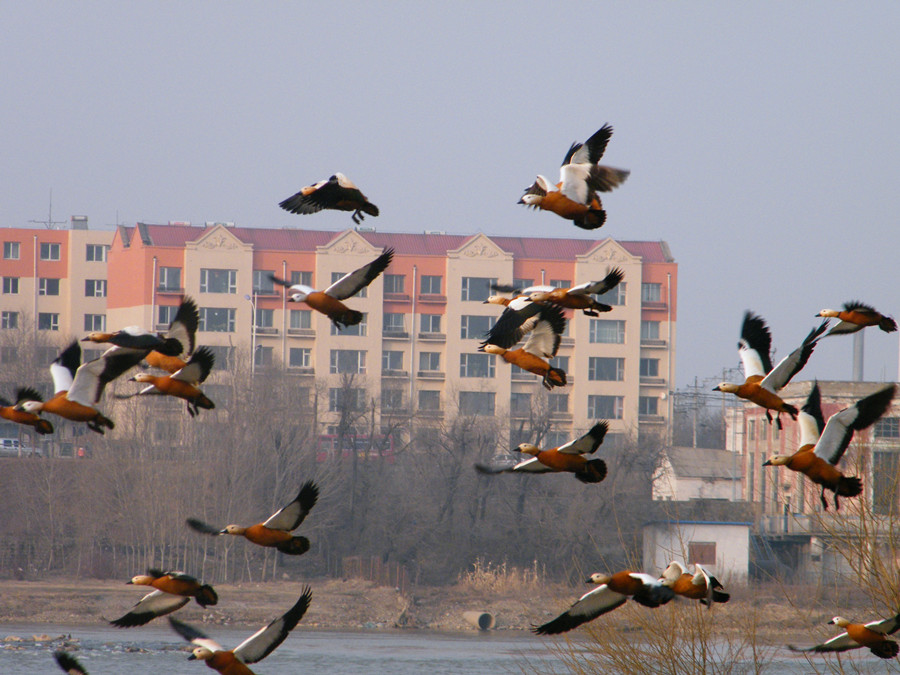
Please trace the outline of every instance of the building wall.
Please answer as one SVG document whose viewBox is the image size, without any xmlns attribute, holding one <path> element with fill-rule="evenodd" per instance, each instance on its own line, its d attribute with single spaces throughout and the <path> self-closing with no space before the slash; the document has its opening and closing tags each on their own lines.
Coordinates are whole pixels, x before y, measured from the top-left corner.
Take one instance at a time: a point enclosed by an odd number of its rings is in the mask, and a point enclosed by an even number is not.
<svg viewBox="0 0 900 675">
<path fill-rule="evenodd" d="M 660 573 L 673 561 L 691 564 L 691 544 L 715 544 L 715 562 L 707 562 L 702 565 L 727 587 L 729 583 L 746 583 L 749 571 L 749 523 L 710 523 L 683 521 L 679 523 L 654 523 L 646 525 L 643 532 L 643 571 L 652 574 Z"/>
</svg>

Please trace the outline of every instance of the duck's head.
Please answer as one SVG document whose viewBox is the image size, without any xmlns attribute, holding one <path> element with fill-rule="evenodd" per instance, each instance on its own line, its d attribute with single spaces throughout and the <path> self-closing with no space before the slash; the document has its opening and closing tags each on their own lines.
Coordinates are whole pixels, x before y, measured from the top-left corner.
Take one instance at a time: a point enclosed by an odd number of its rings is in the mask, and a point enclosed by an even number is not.
<svg viewBox="0 0 900 675">
<path fill-rule="evenodd" d="M 839 316 L 839 311 L 830 309 L 823 309 L 816 315 L 814 315 L 818 317 L 835 318 Z"/>
<path fill-rule="evenodd" d="M 107 342 L 110 337 L 108 333 L 92 332 L 85 337 L 80 340 L 86 342 L 103 343 Z"/>
<path fill-rule="evenodd" d="M 846 628 L 851 622 L 844 618 L 839 616 L 835 616 L 827 623 L 830 625 L 836 625 L 842 628 Z"/>
<path fill-rule="evenodd" d="M 529 294 L 528 297 L 532 302 L 544 302 L 548 300 L 550 296 L 550 293 L 543 291 L 536 291 Z"/>
<path fill-rule="evenodd" d="M 740 385 L 726 382 L 720 382 L 717 386 L 713 388 L 713 391 L 719 391 L 727 393 L 736 393 Z"/>
<path fill-rule="evenodd" d="M 292 302 L 305 302 L 309 295 L 315 291 L 315 289 L 305 285 L 299 284 L 295 284 L 288 289 L 287 301 Z"/>
<path fill-rule="evenodd" d="M 535 207 L 539 206 L 542 202 L 544 195 L 529 193 L 523 195 L 517 203 L 525 205 L 531 207 Z"/>
<path fill-rule="evenodd" d="M 154 580 L 154 577 L 147 575 L 136 575 L 129 581 L 125 584 L 144 585 L 151 585 Z"/>
<path fill-rule="evenodd" d="M 44 404 L 40 401 L 28 400 L 18 403 L 13 409 L 33 414 L 39 414 Z"/>
<path fill-rule="evenodd" d="M 762 464 L 762 466 L 779 466 L 786 465 L 790 461 L 791 457 L 790 455 L 784 455 L 782 456 L 776 455 L 771 457 Z"/>
<path fill-rule="evenodd" d="M 220 531 L 220 534 L 238 535 L 243 535 L 247 528 L 234 524 L 230 524 Z"/>
<path fill-rule="evenodd" d="M 604 574 L 600 573 L 595 573 L 586 578 L 586 583 L 592 583 L 597 585 L 608 584 L 612 579 L 611 575 Z"/>
<path fill-rule="evenodd" d="M 128 380 L 141 383 L 153 383 L 155 380 L 155 376 L 147 373 L 137 373 Z"/>
<path fill-rule="evenodd" d="M 483 304 L 493 304 L 505 306 L 509 304 L 510 299 L 501 295 L 490 295 L 487 299 L 483 301 Z"/>
<path fill-rule="evenodd" d="M 205 647 L 198 647 L 193 650 L 191 654 L 188 658 L 188 660 L 199 660 L 206 661 L 212 658 L 214 653 L 213 651 Z"/>
<path fill-rule="evenodd" d="M 485 353 L 492 354 L 501 355 L 507 352 L 508 350 L 500 346 L 488 343 L 483 345 L 483 350 Z"/>
<path fill-rule="evenodd" d="M 540 453 L 540 448 L 532 444 L 528 443 L 522 443 L 514 448 L 514 452 L 515 451 L 534 456 Z"/>
</svg>

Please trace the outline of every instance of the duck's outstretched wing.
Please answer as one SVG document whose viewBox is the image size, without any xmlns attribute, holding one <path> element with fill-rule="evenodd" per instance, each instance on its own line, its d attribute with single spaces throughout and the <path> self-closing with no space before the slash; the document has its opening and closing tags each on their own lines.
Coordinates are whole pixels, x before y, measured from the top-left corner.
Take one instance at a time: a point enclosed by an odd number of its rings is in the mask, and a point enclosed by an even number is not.
<svg viewBox="0 0 900 675">
<path fill-rule="evenodd" d="M 514 464 L 507 462 L 497 462 L 489 464 L 476 463 L 474 466 L 479 473 L 490 475 L 501 473 L 545 473 L 554 471 L 551 468 L 539 462 L 537 458 L 531 458 Z"/>
<path fill-rule="evenodd" d="M 602 420 L 594 425 L 586 434 L 559 447 L 558 452 L 569 454 L 589 454 L 595 452 L 602 443 L 605 436 L 608 430 L 609 424 L 607 420 Z"/>
<path fill-rule="evenodd" d="M 830 323 L 825 319 L 818 327 L 811 330 L 801 345 L 778 363 L 764 378 L 760 383 L 761 387 L 773 393 L 777 392 L 781 389 L 805 366 L 817 343 Z"/>
<path fill-rule="evenodd" d="M 771 333 L 764 320 L 748 310 L 744 316 L 738 348 L 743 367 L 745 378 L 756 376 L 763 377 L 772 370 L 771 354 Z"/>
<path fill-rule="evenodd" d="M 858 401 L 853 405 L 838 412 L 830 417 L 821 436 L 816 444 L 814 452 L 819 457 L 834 465 L 840 460 L 848 447 L 855 431 L 866 428 L 879 419 L 889 408 L 896 391 L 896 385 L 892 384 Z"/>
<path fill-rule="evenodd" d="M 156 590 L 145 596 L 125 615 L 109 622 L 111 625 L 121 628 L 126 628 L 144 625 L 157 617 L 171 613 L 181 608 L 190 601 L 190 597 L 175 595 Z"/>
<path fill-rule="evenodd" d="M 551 635 L 566 632 L 594 619 L 619 607 L 627 601 L 627 596 L 611 591 L 607 585 L 603 584 L 585 594 L 570 606 L 568 610 L 549 622 L 531 628 L 534 633 L 540 635 Z"/>
<path fill-rule="evenodd" d="M 274 514 L 262 524 L 267 527 L 278 530 L 291 531 L 299 526 L 316 503 L 319 491 L 314 481 L 307 481 L 301 488 L 296 498 Z"/>
<path fill-rule="evenodd" d="M 821 394 L 816 380 L 806 399 L 806 401 L 798 414 L 797 420 L 800 431 L 800 447 L 808 445 L 815 445 L 818 441 L 825 427 L 825 422 L 821 407 Z"/>
<path fill-rule="evenodd" d="M 327 295 L 339 300 L 350 298 L 366 287 L 390 265 L 394 252 L 394 248 L 387 248 L 378 258 L 356 270 L 344 276 L 323 291 Z"/>
<path fill-rule="evenodd" d="M 234 655 L 242 662 L 248 664 L 255 663 L 263 659 L 282 643 L 302 618 L 310 604 L 312 596 L 310 587 L 306 585 L 300 598 L 289 611 L 257 632 L 234 649 Z"/>
<path fill-rule="evenodd" d="M 61 669 L 69 675 L 88 675 L 86 669 L 82 666 L 80 662 L 68 653 L 64 651 L 56 651 L 54 654 L 54 658 Z"/>
</svg>

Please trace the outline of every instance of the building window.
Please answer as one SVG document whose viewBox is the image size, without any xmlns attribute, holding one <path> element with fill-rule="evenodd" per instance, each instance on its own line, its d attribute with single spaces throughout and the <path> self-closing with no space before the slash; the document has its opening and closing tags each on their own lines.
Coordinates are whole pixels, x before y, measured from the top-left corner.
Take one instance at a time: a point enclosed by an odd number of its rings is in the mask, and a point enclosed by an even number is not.
<svg viewBox="0 0 900 675">
<path fill-rule="evenodd" d="M 460 337 L 463 339 L 473 339 L 484 340 L 488 332 L 496 322 L 496 316 L 463 315 L 461 318 L 461 333 Z"/>
<path fill-rule="evenodd" d="M 568 373 L 569 365 L 569 356 L 558 356 L 549 360 L 549 365 L 555 368 L 558 368 Z"/>
<path fill-rule="evenodd" d="M 12 311 L 2 311 L 0 314 L 0 329 L 16 329 L 18 326 L 18 312 Z"/>
<path fill-rule="evenodd" d="M 8 260 L 16 260 L 20 259 L 20 242 L 15 242 L 7 241 L 3 243 L 3 259 Z"/>
<path fill-rule="evenodd" d="M 40 259 L 44 261 L 56 261 L 60 260 L 60 252 L 61 248 L 59 243 L 40 243 Z"/>
<path fill-rule="evenodd" d="M 172 305 L 160 305 L 158 308 L 158 325 L 169 325 L 174 319 L 178 309 L 178 306 Z"/>
<path fill-rule="evenodd" d="M 274 271 L 270 270 L 253 270 L 253 284 L 252 289 L 254 293 L 273 294 L 275 293 L 274 281 L 271 279 L 274 275 Z"/>
<path fill-rule="evenodd" d="M 85 297 L 106 297 L 107 293 L 107 280 L 100 279 L 100 280 L 87 279 L 85 282 Z"/>
<path fill-rule="evenodd" d="M 384 274 L 384 294 L 404 294 L 405 279 L 405 275 L 391 274 Z"/>
<path fill-rule="evenodd" d="M 748 439 L 752 441 L 755 440 L 755 420 L 748 420 L 747 423 L 747 427 Z"/>
<path fill-rule="evenodd" d="M 436 390 L 420 390 L 418 393 L 418 409 L 424 411 L 436 411 L 440 410 L 440 391 Z"/>
<path fill-rule="evenodd" d="M 403 371 L 403 351 L 391 351 L 383 351 L 382 368 L 383 371 Z"/>
<path fill-rule="evenodd" d="M 658 415 L 658 397 L 650 396 L 639 396 L 639 409 L 638 411 L 639 415 L 649 415 L 654 416 Z"/>
<path fill-rule="evenodd" d="M 236 312 L 234 308 L 219 308 L 201 307 L 199 311 L 200 318 L 199 323 L 199 331 L 214 332 L 222 332 L 233 333 L 235 330 L 235 314 Z"/>
<path fill-rule="evenodd" d="M 255 349 L 254 358 L 254 365 L 257 367 L 271 367 L 273 362 L 273 347 L 257 345 Z"/>
<path fill-rule="evenodd" d="M 329 412 L 340 412 L 344 410 L 356 411 L 360 411 L 364 409 L 366 404 L 366 397 L 365 390 L 360 388 L 331 388 L 329 391 Z"/>
<path fill-rule="evenodd" d="M 548 394 L 547 398 L 548 400 L 548 409 L 550 413 L 567 413 L 569 409 L 569 394 Z"/>
<path fill-rule="evenodd" d="M 531 410 L 531 393 L 512 393 L 510 400 L 510 413 L 517 416 L 528 415 Z"/>
<path fill-rule="evenodd" d="M 160 267 L 158 271 L 158 290 L 165 291 L 178 291 L 182 290 L 181 277 L 182 268 L 176 267 Z"/>
<path fill-rule="evenodd" d="M 255 314 L 255 322 L 256 328 L 269 329 L 274 328 L 274 309 L 257 308 Z"/>
<path fill-rule="evenodd" d="M 383 389 L 381 392 L 381 405 L 382 411 L 401 410 L 404 408 L 403 395 L 403 390 L 399 389 Z"/>
<path fill-rule="evenodd" d="M 491 286 L 497 284 L 497 278 L 462 277 L 462 287 L 461 299 L 464 301 L 485 301 L 491 294 Z"/>
<path fill-rule="evenodd" d="M 466 415 L 491 416 L 495 415 L 495 394 L 492 392 L 465 392 L 459 392 L 459 413 Z"/>
<path fill-rule="evenodd" d="M 364 318 L 357 324 L 340 328 L 333 323 L 331 325 L 331 335 L 354 336 L 367 336 L 367 313 L 362 313 Z"/>
<path fill-rule="evenodd" d="M 622 320 L 591 319 L 589 329 L 589 342 L 594 343 L 600 343 L 623 344 L 625 341 L 625 322 Z"/>
<path fill-rule="evenodd" d="M 93 331 L 101 332 L 106 330 L 106 318 L 105 314 L 84 314 L 84 331 L 95 332 Z"/>
<path fill-rule="evenodd" d="M 60 291 L 60 279 L 56 278 L 39 278 L 39 285 L 38 294 L 41 296 L 58 296 Z"/>
<path fill-rule="evenodd" d="M 222 269 L 202 268 L 200 271 L 200 293 L 221 293 L 236 294 L 237 270 L 231 269 Z"/>
<path fill-rule="evenodd" d="M 19 290 L 19 277 L 3 277 L 2 282 L 2 294 L 18 294 Z"/>
<path fill-rule="evenodd" d="M 385 313 L 383 316 L 383 332 L 388 333 L 401 333 L 405 332 L 405 315 L 402 313 Z"/>
<path fill-rule="evenodd" d="M 550 285 L 555 288 L 562 289 L 567 289 L 571 287 L 571 280 L 550 279 Z"/>
<path fill-rule="evenodd" d="M 645 358 L 640 358 L 640 377 L 659 377 L 659 359 Z"/>
<path fill-rule="evenodd" d="M 534 280 L 529 278 L 530 279 L 520 278 L 513 278 L 513 287 L 521 291 L 530 287 L 534 285 Z"/>
<path fill-rule="evenodd" d="M 334 284 L 347 274 L 343 272 L 333 272 L 331 276 L 331 283 Z M 362 298 L 367 298 L 367 291 L 368 287 L 364 287 L 353 297 Z"/>
<path fill-rule="evenodd" d="M 234 347 L 230 346 L 207 346 L 205 347 L 211 351 L 215 358 L 215 365 L 217 369 L 227 369 L 231 367 L 233 363 Z M 205 387 L 209 387 L 208 383 Z"/>
<path fill-rule="evenodd" d="M 420 352 L 419 357 L 419 371 L 440 371 L 440 352 Z"/>
<path fill-rule="evenodd" d="M 642 283 L 641 285 L 642 303 L 655 302 L 661 302 L 661 283 Z"/>
<path fill-rule="evenodd" d="M 491 378 L 495 377 L 495 355 L 482 353 L 462 353 L 460 356 L 460 377 Z"/>
<path fill-rule="evenodd" d="M 876 514 L 893 516 L 897 513 L 898 499 L 898 488 L 897 477 L 900 472 L 900 453 L 894 452 L 885 452 L 875 451 L 873 457 L 872 478 L 873 476 L 872 497 L 873 510 Z M 898 418 L 887 418 L 896 420 Z"/>
<path fill-rule="evenodd" d="M 291 285 L 304 285 L 312 288 L 312 281 L 313 273 L 310 271 L 291 271 L 290 280 Z"/>
<path fill-rule="evenodd" d="M 106 262 L 107 260 L 109 245 L 93 244 L 86 244 L 86 261 L 91 262 Z"/>
<path fill-rule="evenodd" d="M 291 309 L 289 315 L 289 324 L 291 329 L 311 329 L 311 310 L 295 310 Z"/>
<path fill-rule="evenodd" d="M 7 364 L 12 364 L 18 360 L 18 348 L 11 346 L 2 346 L 0 349 L 0 363 Z"/>
<path fill-rule="evenodd" d="M 59 331 L 59 313 L 38 313 L 38 330 Z"/>
<path fill-rule="evenodd" d="M 588 417 L 594 419 L 622 419 L 623 415 L 624 401 L 622 396 L 596 395 L 588 395 Z"/>
<path fill-rule="evenodd" d="M 440 295 L 442 292 L 442 276 L 424 275 L 421 278 L 421 294 L 425 294 Z"/>
<path fill-rule="evenodd" d="M 330 374 L 365 374 L 366 370 L 366 356 L 367 352 L 363 350 L 331 350 L 330 355 Z"/>
<path fill-rule="evenodd" d="M 598 302 L 613 306 L 624 306 L 626 303 L 626 282 L 620 282 L 617 286 L 603 294 L 594 295 Z"/>
<path fill-rule="evenodd" d="M 624 358 L 596 357 L 589 357 L 589 363 L 588 380 L 613 381 L 620 381 L 624 380 Z"/>
<path fill-rule="evenodd" d="M 660 321 L 645 321 L 641 321 L 641 340 L 660 340 Z"/>
<path fill-rule="evenodd" d="M 688 558 L 687 563 L 690 565 L 698 563 L 702 565 L 716 565 L 716 542 L 697 542 L 691 541 L 688 546 Z"/>
<path fill-rule="evenodd" d="M 889 438 L 891 439 L 900 438 L 900 418 L 896 417 L 887 417 L 876 421 L 873 430 L 873 434 L 875 438 Z"/>
<path fill-rule="evenodd" d="M 441 314 L 420 314 L 420 332 L 425 333 L 441 333 Z"/>
<path fill-rule="evenodd" d="M 311 352 L 310 348 L 289 348 L 289 366 L 299 368 L 307 368 L 311 367 Z"/>
<path fill-rule="evenodd" d="M 759 429 L 759 439 L 764 442 L 767 438 L 767 432 L 769 425 L 767 424 L 760 424 Z"/>
</svg>

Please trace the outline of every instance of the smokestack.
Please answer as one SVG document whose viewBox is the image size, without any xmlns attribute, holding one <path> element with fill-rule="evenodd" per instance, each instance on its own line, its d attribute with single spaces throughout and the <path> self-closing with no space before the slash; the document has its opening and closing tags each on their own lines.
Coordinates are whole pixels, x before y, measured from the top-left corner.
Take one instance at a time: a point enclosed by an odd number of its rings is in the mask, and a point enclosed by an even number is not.
<svg viewBox="0 0 900 675">
<path fill-rule="evenodd" d="M 863 381 L 864 377 L 863 371 L 864 367 L 864 331 L 857 331 L 853 336 L 853 362 L 852 381 Z"/>
</svg>

